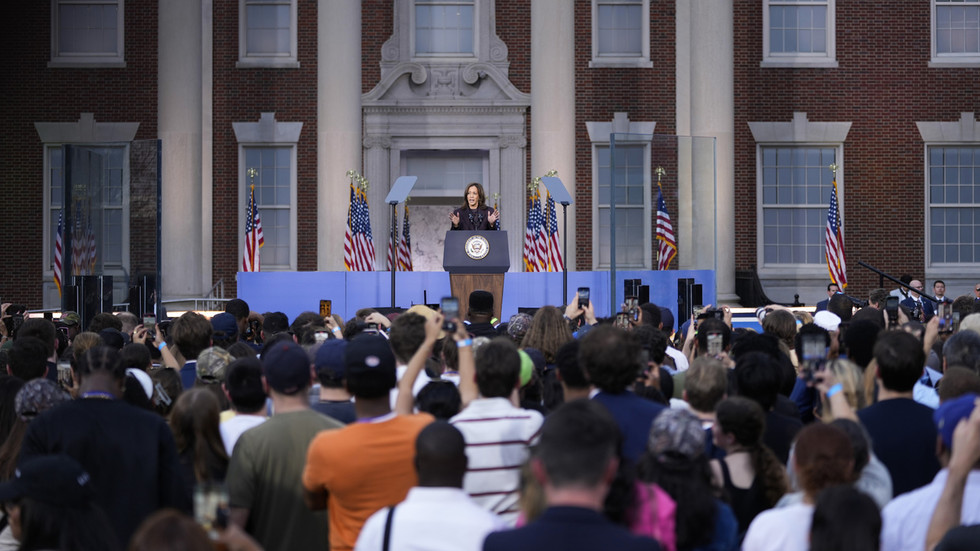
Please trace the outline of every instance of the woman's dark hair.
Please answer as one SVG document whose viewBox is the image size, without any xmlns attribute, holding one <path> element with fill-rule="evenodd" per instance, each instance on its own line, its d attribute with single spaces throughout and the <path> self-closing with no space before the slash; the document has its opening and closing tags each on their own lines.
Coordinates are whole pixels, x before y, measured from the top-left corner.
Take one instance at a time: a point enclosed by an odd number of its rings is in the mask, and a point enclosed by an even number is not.
<svg viewBox="0 0 980 551">
<path fill-rule="evenodd" d="M 825 489 L 818 496 L 814 510 L 810 533 L 810 551 L 858 551 L 879 549 L 882 520 L 878 507 L 872 498 L 849 485 L 840 485 Z"/>
<path fill-rule="evenodd" d="M 143 521 L 130 542 L 129 551 L 172 551 L 178 549 L 182 551 L 209 551 L 213 549 L 212 543 L 204 529 L 191 518 L 173 509 L 163 509 L 153 514 Z"/>
<path fill-rule="evenodd" d="M 114 348 L 103 346 L 94 346 L 86 351 L 79 359 L 77 366 L 75 367 L 76 375 L 83 377 L 90 375 L 95 372 L 100 371 L 110 374 L 112 378 L 118 381 L 122 381 L 126 375 L 125 367 L 122 363 L 119 352 Z"/>
<path fill-rule="evenodd" d="M 125 368 L 132 368 L 146 371 L 151 363 L 150 349 L 146 345 L 139 343 L 131 343 L 124 346 L 120 352 L 121 359 L 122 363 Z"/>
<path fill-rule="evenodd" d="M 228 466 L 228 457 L 219 431 L 220 413 L 218 401 L 209 390 L 201 388 L 194 388 L 185 392 L 178 398 L 170 415 L 170 426 L 173 433 L 178 453 L 183 453 L 189 450 L 193 452 L 193 470 L 197 482 L 202 483 L 212 479 L 209 466 L 217 464 L 223 472 Z"/>
<path fill-rule="evenodd" d="M 17 463 L 24 436 L 26 433 L 28 423 L 18 416 L 0 447 L 0 481 L 6 481 L 14 478 L 16 473 Z M 13 403 L 13 398 L 10 398 L 11 408 Z"/>
<path fill-rule="evenodd" d="M 710 467 L 706 456 L 702 454 L 692 460 L 672 453 L 667 453 L 654 456 L 649 451 L 641 458 L 637 471 L 639 480 L 655 483 L 676 501 L 675 521 L 678 549 L 690 549 L 709 544 L 713 540 L 717 506 L 716 501 L 717 491 L 712 485 Z"/>
<path fill-rule="evenodd" d="M 481 209 L 486 206 L 486 195 L 483 186 L 479 183 L 474 182 L 467 185 L 464 192 L 463 203 L 461 208 L 465 210 L 469 208 L 467 197 L 470 188 L 476 187 L 478 192 L 478 204 L 477 208 Z"/>
<path fill-rule="evenodd" d="M 458 413 L 461 408 L 461 397 L 458 389 L 452 381 L 442 380 L 433 380 L 424 386 L 419 392 L 416 398 L 416 404 L 419 411 L 432 414 L 438 420 L 447 420 Z"/>
<path fill-rule="evenodd" d="M 231 356 L 237 359 L 250 357 L 257 358 L 256 350 L 243 341 L 238 341 L 228 347 L 227 350 Z"/>
<path fill-rule="evenodd" d="M 863 426 L 853 420 L 847 419 L 834 419 L 830 424 L 841 428 L 850 438 L 854 453 L 853 482 L 860 478 L 861 472 L 870 460 L 870 438 Z"/>
<path fill-rule="evenodd" d="M 30 551 L 52 549 L 63 551 L 88 551 L 93 549 L 112 551 L 120 549 L 116 534 L 103 510 L 93 502 L 81 507 L 68 507 L 52 505 L 25 497 L 19 501 L 21 524 L 21 540 L 20 551 Z"/>
<path fill-rule="evenodd" d="M 168 368 L 159 368 L 151 371 L 150 375 L 154 385 L 154 389 L 152 400 L 155 411 L 164 418 L 168 417 L 176 401 L 183 390 L 179 373 L 177 370 Z"/>
<path fill-rule="evenodd" d="M 717 421 L 722 432 L 732 434 L 736 442 L 747 450 L 751 457 L 752 467 L 761 482 L 768 508 L 774 506 L 788 489 L 788 481 L 785 469 L 773 452 L 763 444 L 762 439 L 765 429 L 765 414 L 756 402 L 747 398 L 737 396 L 724 399 L 716 408 Z"/>
</svg>

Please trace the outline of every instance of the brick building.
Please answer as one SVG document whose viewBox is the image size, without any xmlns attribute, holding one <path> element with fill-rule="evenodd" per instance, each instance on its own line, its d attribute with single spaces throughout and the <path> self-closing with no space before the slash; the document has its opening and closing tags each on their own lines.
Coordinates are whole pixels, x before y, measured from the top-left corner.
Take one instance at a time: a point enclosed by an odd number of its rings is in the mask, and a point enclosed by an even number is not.
<svg viewBox="0 0 980 551">
<path fill-rule="evenodd" d="M 872 6 L 828 0 L 196 0 L 53 0 L 20 4 L 6 40 L 1 91 L 7 111 L 0 124 L 0 221 L 5 253 L 0 298 L 53 308 L 59 302 L 52 278 L 54 235 L 62 205 L 63 144 L 82 146 L 99 160 L 105 206 L 92 224 L 102 272 L 115 275 L 118 302 L 129 278 L 152 270 L 156 245 L 147 211 L 153 206 L 139 159 L 144 140 L 162 140 L 164 299 L 204 296 L 218 280 L 232 296 L 243 250 L 244 214 L 250 184 L 254 183 L 265 232 L 262 263 L 265 270 L 342 270 L 349 169 L 368 178 L 378 265 L 383 268 L 390 214 L 382 201 L 395 177 L 411 173 L 420 177 L 411 201 L 415 269 L 440 269 L 442 233 L 467 181 L 480 181 L 497 199 L 510 240 L 512 269 L 519 269 L 525 221 L 525 184 L 555 169 L 576 200 L 568 215 L 570 268 L 609 269 L 609 134 L 617 132 L 617 267 L 639 269 L 656 266 L 656 166 L 666 168 L 663 187 L 680 246 L 673 268 L 717 269 L 719 300 L 735 299 L 735 272 L 756 267 L 771 298 L 817 301 L 827 280 L 822 241 L 832 176 L 827 166 L 835 162 L 847 245 L 849 292 L 864 297 L 878 277 L 856 265 L 859 259 L 890 272 L 945 279 L 951 296 L 969 291 L 980 255 L 980 128 L 976 87 L 980 79 L 980 1 L 892 0 Z"/>
</svg>

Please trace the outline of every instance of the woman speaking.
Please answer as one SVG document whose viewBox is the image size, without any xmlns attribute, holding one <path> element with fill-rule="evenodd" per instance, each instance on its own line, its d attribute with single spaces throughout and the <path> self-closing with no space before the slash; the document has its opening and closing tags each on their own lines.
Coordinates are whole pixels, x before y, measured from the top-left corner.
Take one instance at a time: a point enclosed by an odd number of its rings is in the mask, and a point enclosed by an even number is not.
<svg viewBox="0 0 980 551">
<path fill-rule="evenodd" d="M 486 205 L 486 196 L 482 185 L 478 183 L 471 183 L 467 187 L 464 197 L 464 204 L 449 215 L 452 222 L 452 230 L 472 230 L 483 231 L 496 229 L 495 225 L 499 217 L 499 211 Z"/>
</svg>

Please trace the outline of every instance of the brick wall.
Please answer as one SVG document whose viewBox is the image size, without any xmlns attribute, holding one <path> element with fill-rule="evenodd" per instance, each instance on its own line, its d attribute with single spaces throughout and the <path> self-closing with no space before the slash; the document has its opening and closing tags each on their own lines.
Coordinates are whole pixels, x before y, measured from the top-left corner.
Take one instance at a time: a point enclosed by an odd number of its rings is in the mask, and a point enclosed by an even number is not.
<svg viewBox="0 0 980 551">
<path fill-rule="evenodd" d="M 4 98 L 4 115 L 0 121 L 0 184 L 3 196 L 0 206 L 0 230 L 3 260 L 0 294 L 4 302 L 19 302 L 36 309 L 42 306 L 42 275 L 48 263 L 43 256 L 43 147 L 34 126 L 34 122 L 78 122 L 81 112 L 92 112 L 97 122 L 140 122 L 136 140 L 157 138 L 157 2 L 153 0 L 128 0 L 125 12 L 125 68 L 91 69 L 48 68 L 51 48 L 51 2 L 23 2 L 10 5 L 9 20 L 13 22 L 4 32 L 3 45 L 4 53 L 3 76 L 0 80 L 0 97 Z M 134 226 L 130 228 L 136 244 L 131 251 L 132 261 L 143 263 L 152 248 L 155 255 L 155 242 L 146 239 L 145 230 Z"/>
<path fill-rule="evenodd" d="M 963 111 L 980 111 L 975 90 L 980 79 L 980 68 L 930 69 L 930 3 L 893 0 L 874 4 L 838 2 L 836 12 L 836 46 L 838 69 L 780 69 L 758 67 L 762 57 L 762 2 L 735 2 L 735 157 L 736 269 L 745 269 L 756 262 L 756 147 L 747 123 L 751 121 L 790 121 L 794 111 L 806 112 L 810 121 L 853 122 L 843 149 L 843 214 L 846 231 L 849 292 L 862 298 L 878 284 L 878 276 L 856 264 L 860 260 L 894 274 L 907 272 L 923 278 L 925 269 L 924 234 L 924 148 L 915 121 L 957 121 Z"/>
<path fill-rule="evenodd" d="M 590 221 L 593 201 L 592 184 L 592 146 L 585 123 L 589 121 L 607 122 L 612 120 L 615 112 L 626 112 L 632 122 L 656 122 L 655 135 L 673 135 L 675 131 L 675 3 L 671 0 L 650 0 L 650 50 L 653 69 L 623 68 L 588 68 L 592 55 L 591 36 L 592 23 L 591 2 L 581 1 L 575 3 L 576 168 L 578 218 L 575 241 L 577 267 L 581 270 L 591 269 L 593 262 L 593 231 L 597 231 L 598 221 Z M 676 169 L 665 145 L 670 140 L 657 138 L 651 155 L 662 154 L 667 161 L 668 176 L 664 183 L 664 191 L 669 210 L 676 218 Z M 651 230 L 655 236 L 656 210 L 656 176 L 651 174 L 652 189 Z M 652 239 L 652 258 L 656 258 L 656 241 Z"/>
<path fill-rule="evenodd" d="M 317 262 L 317 112 L 317 0 L 298 0 L 298 69 L 239 69 L 235 67 L 239 54 L 239 4 L 237 0 L 215 0 L 214 5 L 213 106 L 213 250 L 212 265 L 214 281 L 224 278 L 226 296 L 236 296 L 237 289 L 235 277 L 240 268 L 240 254 L 238 236 L 244 224 L 243 212 L 239 212 L 238 145 L 232 126 L 232 122 L 258 122 L 261 112 L 274 112 L 278 122 L 303 122 L 303 127 L 297 149 L 297 268 L 301 271 L 315 270 Z M 338 239 L 343 236 L 325 236 Z"/>
</svg>

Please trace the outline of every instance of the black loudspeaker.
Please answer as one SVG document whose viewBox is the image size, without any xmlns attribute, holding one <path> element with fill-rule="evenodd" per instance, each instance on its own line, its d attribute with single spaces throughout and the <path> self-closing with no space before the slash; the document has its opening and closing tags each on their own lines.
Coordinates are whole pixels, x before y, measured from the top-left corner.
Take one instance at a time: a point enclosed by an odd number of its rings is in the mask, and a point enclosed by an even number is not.
<svg viewBox="0 0 980 551">
<path fill-rule="evenodd" d="M 155 311 L 155 292 L 156 284 L 155 275 L 147 274 L 138 275 L 137 284 L 139 288 L 138 307 L 139 312 L 134 312 L 142 319 L 143 316 L 149 315 Z"/>
<path fill-rule="evenodd" d="M 537 307 L 518 307 L 518 312 L 521 313 L 525 313 L 529 315 L 533 318 L 533 317 L 539 308 Z"/>
<path fill-rule="evenodd" d="M 638 285 L 638 301 L 640 305 L 645 304 L 650 302 L 650 289 L 649 285 Z"/>
<path fill-rule="evenodd" d="M 73 283 L 77 290 L 76 303 L 76 312 L 81 316 L 82 326 L 87 328 L 90 322 L 95 315 L 102 312 L 112 312 L 113 276 L 73 276 Z"/>
<path fill-rule="evenodd" d="M 373 309 L 387 317 L 390 314 L 400 314 L 406 311 L 405 309 L 400 307 L 389 307 L 391 306 L 381 307 L 380 306 Z"/>
<path fill-rule="evenodd" d="M 693 311 L 693 306 L 700 304 L 693 302 L 693 290 L 694 282 L 693 278 L 680 278 L 677 282 L 677 297 L 678 315 L 677 326 L 679 327 L 685 321 L 690 319 Z"/>
</svg>

